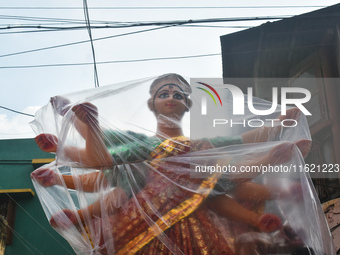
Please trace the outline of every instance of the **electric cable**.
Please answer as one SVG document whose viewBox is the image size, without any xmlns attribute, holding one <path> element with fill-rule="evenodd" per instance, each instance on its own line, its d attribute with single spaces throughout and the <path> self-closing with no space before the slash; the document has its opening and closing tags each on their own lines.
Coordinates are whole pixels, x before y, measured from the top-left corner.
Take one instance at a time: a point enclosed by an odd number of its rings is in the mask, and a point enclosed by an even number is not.
<svg viewBox="0 0 340 255">
<path fill-rule="evenodd" d="M 20 133 L 1 133 L 0 131 L 0 135 L 6 135 L 10 136 L 15 135 L 13 136 L 22 135 L 28 135 L 35 134 L 33 130 L 32 132 Z"/>
<path fill-rule="evenodd" d="M 11 109 L 6 107 L 0 106 L 0 108 L 10 111 L 12 111 L 12 112 L 24 115 L 32 117 L 34 117 L 34 115 L 25 113 Z"/>
<path fill-rule="evenodd" d="M 58 48 L 63 47 L 80 44 L 89 42 L 89 40 L 85 40 L 81 41 L 70 43 L 65 44 L 57 45 L 46 47 L 30 50 L 12 53 L 1 55 L 0 56 L 1 57 L 5 57 L 23 54 L 29 53 L 46 50 Z M 169 25 L 169 26 L 158 27 L 154 28 L 136 31 L 115 35 L 98 38 L 93 39 L 93 41 L 96 41 L 108 39 L 118 37 L 130 35 L 135 34 L 152 31 L 166 28 L 173 27 Z"/>
<path fill-rule="evenodd" d="M 0 30 L 5 30 L 20 28 L 18 29 L 25 28 L 35 28 L 40 29 L 42 30 L 38 30 L 18 31 L 0 32 L 0 36 L 2 34 L 20 34 L 29 33 L 50 32 L 60 31 L 73 30 L 79 30 L 86 29 L 86 27 L 77 27 L 69 28 L 71 27 L 63 28 L 58 28 L 54 27 L 49 29 L 47 27 L 35 26 L 18 26 L 20 27 L 15 27 L 1 28 L 0 26 Z M 222 26 L 224 25 L 219 26 L 209 25 L 199 25 L 196 24 L 192 25 L 181 25 L 181 27 L 206 28 L 215 28 L 219 29 L 232 28 L 230 29 L 238 28 L 242 29 L 243 28 L 252 28 L 255 26 Z M 109 26 L 100 26 L 100 27 L 91 25 L 91 30 L 95 29 L 99 29 L 112 28 Z"/>
<path fill-rule="evenodd" d="M 220 18 L 211 18 L 199 19 L 179 20 L 175 20 L 153 21 L 145 21 L 141 22 L 141 21 L 128 22 L 106 21 L 90 21 L 95 22 L 101 24 L 115 24 L 119 27 L 124 27 L 143 26 L 166 25 L 177 25 L 190 23 L 225 22 L 243 21 L 264 20 L 268 20 L 283 19 L 292 17 L 292 15 L 278 15 L 276 16 L 269 16 L 247 17 L 242 17 Z M 34 21 L 41 21 L 40 19 L 51 21 L 60 22 L 70 22 L 70 24 L 77 23 L 84 23 L 77 20 L 66 19 L 46 18 L 29 17 L 21 16 L 14 16 L 17 17 L 21 17 L 21 19 L 31 19 L 29 20 L 38 19 Z M 0 15 L 0 19 L 4 19 L 6 17 L 11 17 L 13 16 Z"/>
<path fill-rule="evenodd" d="M 210 54 L 191 55 L 187 56 L 168 57 L 148 58 L 140 59 L 126 60 L 108 61 L 104 61 L 96 62 L 98 65 L 105 64 L 126 63 L 151 61 L 164 60 L 187 59 L 192 58 L 208 57 L 213 56 L 219 56 L 222 54 L 220 53 L 212 53 Z M 16 66 L 0 66 L 0 69 L 13 69 L 20 68 L 18 69 L 25 68 L 31 68 L 52 67 L 73 66 L 79 66 L 90 65 L 94 64 L 92 62 L 89 62 L 85 63 L 70 63 L 54 64 L 36 65 Z"/>
<path fill-rule="evenodd" d="M 16 205 L 24 212 L 35 222 L 36 222 L 38 226 L 42 229 L 56 241 L 62 247 L 70 254 L 74 254 L 66 247 L 49 232 L 51 231 L 49 231 L 40 224 L 29 212 L 25 210 L 23 206 L 22 206 L 14 199 L 12 197 L 9 193 L 6 192 L 7 196 L 12 200 L 13 200 Z M 0 189 L 3 190 L 4 190 L 4 188 L 0 186 Z M 27 249 L 31 251 L 31 250 L 25 245 Z"/>
<path fill-rule="evenodd" d="M 209 22 L 228 22 L 237 20 L 241 19 L 242 21 L 257 20 L 263 20 L 278 19 L 278 17 L 263 17 L 249 18 L 239 18 L 211 19 L 189 20 L 173 22 L 174 21 L 155 22 L 157 23 L 151 22 L 153 23 L 138 23 L 125 26 L 125 27 L 138 26 L 145 26 L 158 25 L 158 26 L 162 25 L 164 26 L 149 29 L 131 32 L 122 34 L 104 37 L 98 38 L 93 39 L 93 41 L 103 40 L 111 38 L 129 35 L 134 34 L 156 30 L 170 27 L 177 26 L 185 24 L 202 23 Z M 0 55 L 0 57 L 6 57 L 16 55 L 29 53 L 39 51 L 63 47 L 89 42 L 89 40 L 84 40 L 86 41 L 81 41 L 70 43 L 59 45 L 52 46 L 36 49 L 19 52 L 12 53 Z M 283 18 L 283 16 L 280 17 Z"/>
<path fill-rule="evenodd" d="M 95 87 L 99 87 L 99 81 L 97 69 L 95 53 L 92 36 L 91 29 L 89 14 L 88 10 L 87 1 L 88 0 L 83 0 L 84 13 L 86 25 L 90 40 L 92 53 L 94 69 L 94 77 Z"/>
<path fill-rule="evenodd" d="M 101 10 L 156 10 L 165 9 L 163 10 L 172 9 L 256 9 L 261 9 L 276 8 L 280 9 L 285 8 L 321 8 L 328 7 L 325 5 L 295 5 L 297 6 L 291 5 L 286 6 L 278 5 L 271 6 L 169 6 L 159 7 L 161 6 L 156 7 L 152 6 L 152 7 L 145 6 L 135 7 L 128 7 L 130 6 L 122 7 L 105 6 L 97 7 L 91 7 L 88 9 Z M 18 7 L 14 6 L 12 7 L 0 7 L 0 9 L 11 10 L 21 9 L 26 10 L 32 9 L 33 10 L 73 10 L 82 9 L 82 7 L 56 7 L 58 6 L 52 7 Z"/>
</svg>

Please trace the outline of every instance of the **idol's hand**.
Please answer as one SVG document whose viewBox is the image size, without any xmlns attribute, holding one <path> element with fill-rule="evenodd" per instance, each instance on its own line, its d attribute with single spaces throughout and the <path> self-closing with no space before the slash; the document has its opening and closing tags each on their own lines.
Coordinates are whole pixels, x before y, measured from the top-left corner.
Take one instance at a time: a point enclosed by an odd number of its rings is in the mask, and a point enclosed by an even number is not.
<svg viewBox="0 0 340 255">
<path fill-rule="evenodd" d="M 40 149 L 46 152 L 56 152 L 57 150 L 58 139 L 55 135 L 51 134 L 46 134 L 44 133 L 39 135 L 34 138 L 36 142 Z"/>
<path fill-rule="evenodd" d="M 295 143 L 295 144 L 299 149 L 304 159 L 305 158 L 306 158 L 309 153 L 309 152 L 311 148 L 312 141 L 304 139 L 300 140 L 296 142 Z"/>
<path fill-rule="evenodd" d="M 297 108 L 291 108 L 293 109 L 289 109 L 286 111 L 286 115 L 281 115 L 276 118 L 280 120 L 280 121 L 287 120 L 291 119 L 292 120 L 298 120 L 299 116 L 300 118 L 301 111 Z M 286 125 L 290 125 L 289 122 L 290 121 L 285 121 Z M 290 124 L 295 124 L 293 123 L 292 123 Z"/>
<path fill-rule="evenodd" d="M 261 216 L 258 222 L 258 226 L 259 230 L 263 232 L 270 233 L 280 229 L 282 227 L 282 223 L 279 217 L 273 214 L 265 214 Z"/>
<path fill-rule="evenodd" d="M 54 214 L 50 220 L 50 225 L 55 228 L 59 228 L 65 230 L 66 230 L 75 225 L 77 225 L 78 221 L 76 216 L 76 212 L 72 211 L 68 209 L 64 209 L 58 213 Z"/>
<path fill-rule="evenodd" d="M 291 108 L 293 109 L 289 109 L 286 111 L 286 115 L 280 115 L 275 119 L 280 121 L 280 123 L 284 123 L 284 126 L 292 126 L 292 127 L 296 125 L 296 121 L 299 119 L 301 112 L 298 108 Z M 270 128 L 268 128 L 268 136 L 269 138 L 271 134 L 272 135 L 276 136 L 282 130 L 283 126 L 281 125 L 277 125 Z"/>
<path fill-rule="evenodd" d="M 62 182 L 60 176 L 52 170 L 48 168 L 40 168 L 31 173 L 31 178 L 36 181 L 41 185 L 44 187 L 49 187 L 55 185 L 62 185 Z"/>
<path fill-rule="evenodd" d="M 277 164 L 281 164 L 285 163 L 291 159 L 294 148 L 294 144 L 289 142 L 285 142 L 278 145 L 271 149 L 267 157 L 268 164 L 272 165 Z"/>
<path fill-rule="evenodd" d="M 60 96 L 53 96 L 55 97 L 51 97 L 50 102 L 52 106 L 57 113 L 63 117 L 70 108 L 69 103 L 70 105 L 70 100 L 64 97 Z"/>
<path fill-rule="evenodd" d="M 75 105 L 72 109 L 72 110 L 75 114 L 75 115 L 79 120 L 88 125 L 93 125 L 93 124 L 97 125 L 98 123 L 98 111 L 96 106 L 88 102 L 86 102 L 81 104 Z"/>
<path fill-rule="evenodd" d="M 284 121 L 284 126 L 291 126 L 293 127 L 296 123 L 300 116 L 301 112 L 298 108 L 293 108 L 286 111 L 286 115 L 282 115 L 278 116 L 274 121 L 273 119 L 273 125 L 271 126 L 265 126 L 254 129 L 249 131 L 242 134 L 242 139 L 244 143 L 250 143 L 267 142 L 273 140 L 276 136 L 278 134 L 282 131 L 283 125 L 278 125 L 278 122 L 280 122 Z"/>
</svg>

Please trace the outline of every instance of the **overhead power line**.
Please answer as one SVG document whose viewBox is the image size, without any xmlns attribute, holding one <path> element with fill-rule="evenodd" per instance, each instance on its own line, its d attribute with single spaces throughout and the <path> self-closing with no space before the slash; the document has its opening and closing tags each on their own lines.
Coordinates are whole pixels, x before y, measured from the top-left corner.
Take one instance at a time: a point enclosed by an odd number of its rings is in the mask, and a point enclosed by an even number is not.
<svg viewBox="0 0 340 255">
<path fill-rule="evenodd" d="M 41 26 L 37 25 L 38 26 L 26 26 L 22 25 L 22 27 L 20 27 L 21 25 L 17 26 L 19 27 L 11 27 L 5 28 L 2 30 L 10 30 L 14 28 L 32 28 L 40 29 L 38 30 L 16 31 L 0 32 L 0 36 L 2 34 L 13 34 L 32 33 L 51 32 L 65 30 L 64 28 L 59 29 L 59 28 L 54 27 L 50 29 L 45 28 L 41 30 Z M 193 25 L 187 24 L 189 25 L 181 25 L 181 27 L 200 28 L 215 28 L 219 29 L 230 28 L 251 28 L 255 26 L 235 26 L 213 25 L 207 25 L 191 24 Z M 96 26 L 91 26 L 91 29 L 104 29 L 109 27 L 102 26 L 97 28 Z M 74 27 L 74 30 L 79 30 L 86 29 L 86 27 L 81 26 L 83 27 L 78 26 L 80 27 Z M 68 30 L 73 30 L 69 28 L 70 29 L 65 29 Z M 3 28 L 0 28 L 1 31 L 2 29 Z"/>
<path fill-rule="evenodd" d="M 42 17 L 26 16 L 8 15 L 0 15 L 0 20 L 19 20 L 44 22 L 44 21 L 55 22 L 59 22 L 78 23 L 84 23 L 84 21 L 83 20 L 73 19 L 68 19 L 62 18 L 64 19 L 58 18 Z"/>
<path fill-rule="evenodd" d="M 90 42 L 90 40 L 85 40 L 81 41 L 70 43 L 65 44 L 57 45 L 41 48 L 24 51 L 0 55 L 0 57 L 5 57 L 23 54 L 29 53 L 46 50 L 52 49 L 69 46 L 79 44 Z M 118 37 L 130 35 L 140 33 L 152 31 L 170 27 L 172 26 L 165 26 L 163 27 L 159 27 L 137 31 L 131 32 L 115 35 L 105 37 L 97 38 L 93 39 L 93 41 L 96 41 L 108 39 Z"/>
<path fill-rule="evenodd" d="M 154 28 L 138 31 L 131 32 L 122 34 L 93 39 L 92 41 L 104 40 L 106 39 L 135 34 L 145 32 L 147 32 L 160 29 L 189 24 L 208 23 L 226 22 L 241 21 L 267 20 L 274 20 L 288 18 L 291 16 L 268 16 L 266 17 L 253 17 L 231 18 L 227 18 L 205 19 L 189 20 L 169 21 L 147 22 L 139 22 L 132 24 L 127 24 L 119 27 L 124 27 L 124 28 L 128 27 L 145 26 L 162 26 L 160 27 Z M 91 40 L 85 40 L 76 42 L 52 46 L 36 49 L 6 54 L 0 55 L 0 57 L 5 57 L 34 52 L 69 46 L 77 44 L 86 43 Z"/>
<path fill-rule="evenodd" d="M 99 65 L 100 64 L 111 64 L 120 63 L 143 62 L 148 61 L 167 60 L 184 59 L 205 57 L 218 56 L 222 54 L 220 53 L 213 53 L 209 54 L 205 54 L 195 55 L 183 56 L 169 57 L 149 58 L 141 59 L 127 60 L 107 61 L 95 62 Z M 86 63 L 73 63 L 51 64 L 33 65 L 11 66 L 0 66 L 0 69 L 11 69 L 32 68 L 55 67 L 72 66 L 78 66 L 91 65 L 94 63 L 88 62 Z M 268 50 L 268 49 L 265 51 L 280 51 L 290 49 L 294 49 L 305 48 L 305 46 L 296 46 L 294 47 L 285 47 L 272 49 Z M 229 55 L 238 54 L 245 54 L 257 52 L 259 50 L 251 50 L 247 51 L 238 51 L 229 53 L 225 53 Z M 340 45 L 337 43 L 329 43 L 325 44 L 316 44 L 311 46 L 316 46 L 321 47 L 319 46 Z"/>
<path fill-rule="evenodd" d="M 0 133 L 0 135 L 13 136 L 24 135 L 28 135 L 35 134 L 34 131 L 30 131 L 32 132 L 20 133 Z"/>
<path fill-rule="evenodd" d="M 276 16 L 270 16 L 248 17 L 242 17 L 220 18 L 194 19 L 184 20 L 157 21 L 146 21 L 140 22 L 142 21 L 127 22 L 107 21 L 91 20 L 91 23 L 106 25 L 109 25 L 116 28 L 125 28 L 138 26 L 173 25 L 179 25 L 191 23 L 197 23 L 226 22 L 243 21 L 266 20 L 273 20 L 288 18 L 292 17 L 292 15 L 278 15 Z M 31 21 L 42 21 L 55 22 L 59 23 L 62 22 L 68 24 L 84 24 L 84 21 L 76 19 L 68 19 L 52 18 L 38 17 L 18 16 L 14 16 L 0 15 L 0 19 L 28 20 Z M 45 24 L 38 24 L 42 26 Z"/>
<path fill-rule="evenodd" d="M 103 64 L 127 63 L 138 62 L 154 61 L 161 60 L 171 60 L 180 59 L 199 58 L 204 57 L 219 56 L 222 54 L 220 53 L 213 53 L 209 54 L 192 55 L 184 56 L 169 57 L 149 58 L 140 59 L 128 60 L 107 61 L 96 62 L 98 65 Z M 74 66 L 94 65 L 93 64 L 93 62 L 89 62 L 85 63 L 72 63 L 52 64 L 34 65 L 14 66 L 0 66 L 0 69 L 13 69 L 30 68 L 34 68 L 53 67 Z"/>
<path fill-rule="evenodd" d="M 57 26 L 56 26 L 34 25 L 8 25 L 4 27 L 0 26 L 0 30 L 24 29 L 39 29 L 37 30 L 31 31 L 27 31 L 11 32 L 14 33 L 37 32 L 43 32 L 48 31 L 46 32 L 55 31 L 77 30 L 83 30 L 89 28 L 86 26 L 63 26 L 65 27 Z M 183 24 L 179 26 L 186 27 L 190 26 L 193 27 L 206 27 L 225 28 L 249 28 L 254 26 L 218 26 L 210 25 L 188 24 Z M 104 25 L 91 25 L 91 29 L 99 29 L 118 28 L 122 28 L 121 26 L 111 25 L 108 24 Z M 0 32 L 0 34 L 6 34 L 1 32 Z"/>
<path fill-rule="evenodd" d="M 94 77 L 95 87 L 99 87 L 99 79 L 97 69 L 95 52 L 92 35 L 91 28 L 90 19 L 88 9 L 87 0 L 83 0 L 84 15 L 87 29 L 89 35 L 91 46 L 93 60 L 94 70 Z"/>
<path fill-rule="evenodd" d="M 5 15 L 0 15 L 0 20 L 16 20 L 33 21 L 42 22 L 59 23 L 78 24 L 84 24 L 84 20 L 78 19 L 68 19 L 64 18 L 48 17 L 41 17 L 29 16 Z M 91 20 L 91 23 L 96 23 L 103 24 L 107 23 L 107 21 L 93 20 Z M 120 24 L 131 23 L 133 22 L 117 22 L 111 21 L 110 24 L 114 24 L 116 23 Z"/>
<path fill-rule="evenodd" d="M 6 107 L 0 106 L 0 108 L 10 111 L 12 111 L 12 112 L 24 115 L 32 117 L 34 117 L 34 115 L 29 114 L 14 110 Z"/>
<path fill-rule="evenodd" d="M 106 10 L 110 9 L 115 10 L 146 10 L 179 9 L 251 9 L 255 9 L 282 8 L 319 8 L 328 7 L 325 5 L 286 5 L 288 6 L 280 5 L 272 5 L 270 6 L 178 6 L 150 7 L 146 6 L 132 7 L 127 6 L 123 7 L 104 6 L 98 7 L 90 7 L 87 9 Z M 59 6 L 51 7 L 25 7 L 19 6 L 21 7 L 12 6 L 14 7 L 0 7 L 0 9 L 6 9 L 11 10 L 22 9 L 26 10 L 30 9 L 37 10 L 75 10 L 82 9 L 82 7 L 57 7 Z"/>
</svg>

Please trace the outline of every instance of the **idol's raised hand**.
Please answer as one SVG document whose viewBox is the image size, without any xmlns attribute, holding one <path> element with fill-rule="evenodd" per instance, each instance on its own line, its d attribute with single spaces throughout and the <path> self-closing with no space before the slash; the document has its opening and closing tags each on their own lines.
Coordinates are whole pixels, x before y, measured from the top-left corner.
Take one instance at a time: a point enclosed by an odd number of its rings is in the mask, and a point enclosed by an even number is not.
<svg viewBox="0 0 340 255">
<path fill-rule="evenodd" d="M 44 187 L 48 187 L 56 185 L 62 185 L 62 182 L 60 176 L 52 170 L 48 168 L 40 168 L 31 173 L 31 178 L 38 182 L 38 183 Z"/>
<path fill-rule="evenodd" d="M 300 116 L 301 112 L 300 109 L 296 108 L 292 108 L 287 110 L 285 115 L 281 115 L 276 118 L 281 121 L 288 120 L 298 120 Z M 288 125 L 290 124 L 285 124 Z"/>
<path fill-rule="evenodd" d="M 72 109 L 73 113 L 74 112 L 76 117 L 82 122 L 88 125 L 97 125 L 98 123 L 98 110 L 96 106 L 91 103 L 87 102 L 73 106 Z"/>
<path fill-rule="evenodd" d="M 63 209 L 63 210 L 56 214 L 50 219 L 50 223 L 52 227 L 57 228 L 59 228 L 65 230 L 77 224 L 78 222 L 78 220 L 75 212 L 68 209 Z"/>
<path fill-rule="evenodd" d="M 294 127 L 301 114 L 301 111 L 297 108 L 294 108 L 287 110 L 285 115 L 280 115 L 274 119 L 272 121 L 273 125 L 271 126 L 265 126 L 254 129 L 242 134 L 242 139 L 244 143 L 252 143 L 267 142 L 272 140 L 281 132 L 284 127 Z"/>
<path fill-rule="evenodd" d="M 51 134 L 46 134 L 44 133 L 39 135 L 34 138 L 37 144 L 41 150 L 47 152 L 51 152 L 55 153 L 57 151 L 58 139 L 55 135 Z"/>
<path fill-rule="evenodd" d="M 60 96 L 53 96 L 55 97 L 51 97 L 50 102 L 53 108 L 59 115 L 64 116 L 66 113 L 70 108 L 70 100 L 64 97 Z"/>
</svg>

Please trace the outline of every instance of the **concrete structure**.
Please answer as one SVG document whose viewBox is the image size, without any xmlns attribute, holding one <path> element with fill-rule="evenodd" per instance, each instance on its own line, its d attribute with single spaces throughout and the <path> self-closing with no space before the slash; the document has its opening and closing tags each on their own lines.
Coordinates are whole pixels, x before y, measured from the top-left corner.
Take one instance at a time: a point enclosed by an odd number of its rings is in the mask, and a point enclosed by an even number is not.
<svg viewBox="0 0 340 255">
<path fill-rule="evenodd" d="M 46 254 L 50 255 L 71 254 L 75 254 L 69 245 L 49 224 L 33 187 L 30 177 L 30 173 L 35 169 L 45 163 L 53 161 L 52 154 L 42 152 L 37 146 L 33 139 L 16 139 L 12 140 L 0 140 L 0 224 L 0 255 L 7 255 Z"/>
<path fill-rule="evenodd" d="M 323 9 L 274 22 L 269 22 L 257 27 L 226 35 L 221 38 L 224 83 L 234 83 L 236 78 L 240 83 L 239 87 L 246 93 L 247 87 L 252 87 L 255 92 L 255 96 L 271 101 L 273 87 L 300 87 L 308 89 L 311 93 L 311 99 L 306 105 L 313 115 L 308 118 L 309 125 L 313 140 L 312 150 L 305 162 L 321 167 L 327 164 L 326 173 L 316 171 L 312 176 L 320 199 L 323 202 L 340 196 L 339 173 L 330 173 L 331 169 L 327 167 L 340 164 L 340 73 L 340 3 Z"/>
</svg>

